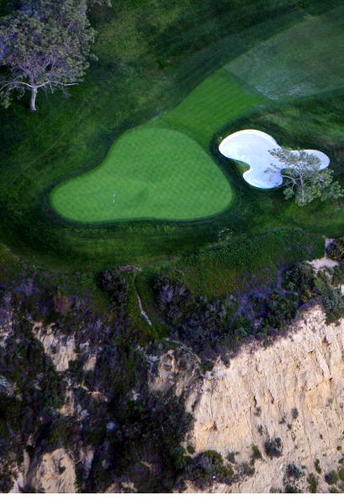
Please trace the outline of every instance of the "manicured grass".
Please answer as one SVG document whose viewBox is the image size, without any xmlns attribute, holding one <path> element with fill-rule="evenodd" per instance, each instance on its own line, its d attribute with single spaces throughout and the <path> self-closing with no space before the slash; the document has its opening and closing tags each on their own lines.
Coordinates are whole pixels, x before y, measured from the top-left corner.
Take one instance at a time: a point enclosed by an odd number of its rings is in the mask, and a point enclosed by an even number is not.
<svg viewBox="0 0 344 500">
<path fill-rule="evenodd" d="M 135 219 L 192 220 L 212 216 L 228 209 L 233 197 L 233 193 L 226 178 L 215 163 L 206 153 L 214 133 L 230 119 L 235 119 L 254 109 L 254 106 L 266 102 L 264 98 L 242 88 L 225 70 L 221 69 L 208 77 L 187 96 L 181 104 L 158 119 L 154 119 L 145 126 L 127 132 L 117 140 L 102 163 L 94 170 L 59 185 L 52 193 L 51 202 L 55 210 L 63 217 L 80 222 L 95 223 Z"/>
<path fill-rule="evenodd" d="M 101 222 L 119 220 L 152 219 L 181 220 L 196 219 L 212 216 L 228 208 L 233 197 L 233 193 L 225 176 L 216 164 L 196 142 L 180 132 L 158 128 L 138 128 L 125 133 L 113 146 L 102 164 L 94 170 L 58 186 L 52 193 L 52 205 L 64 217 L 82 222 Z"/>
<path fill-rule="evenodd" d="M 235 58 L 311 14 L 317 16 L 340 4 L 340 0 L 316 0 L 301 2 L 297 0 L 201 0 L 178 0 L 171 2 L 152 2 L 148 0 L 118 0 L 112 9 L 97 8 L 92 19 L 98 31 L 96 50 L 99 60 L 92 64 L 84 83 L 72 89 L 72 97 L 66 101 L 58 92 L 52 96 L 39 95 L 37 113 L 29 113 L 25 102 L 16 102 L 9 110 L 1 110 L 0 237 L 13 251 L 27 256 L 30 262 L 45 263 L 60 269 L 80 269 L 90 265 L 89 272 L 128 263 L 156 264 L 216 242 L 221 229 L 229 228 L 237 235 L 258 235 L 275 231 L 276 227 L 290 228 L 301 227 L 314 235 L 323 234 L 330 236 L 342 234 L 343 228 L 341 203 L 313 205 L 301 211 L 283 199 L 281 192 L 259 193 L 245 186 L 232 163 L 226 161 L 221 165 L 235 190 L 235 196 L 228 210 L 213 218 L 194 222 L 125 222 L 100 226 L 72 223 L 60 218 L 50 209 L 49 194 L 54 187 L 101 164 L 115 141 L 127 130 L 146 123 L 150 127 L 177 129 L 195 139 L 204 149 L 208 149 L 214 125 L 206 122 L 211 106 L 203 95 L 204 117 L 202 108 L 192 109 L 195 119 L 189 121 L 187 96 L 193 99 L 208 83 L 206 78 L 213 74 L 228 61 Z M 244 93 L 235 94 L 240 85 L 234 80 L 224 80 L 221 72 L 217 82 L 219 95 L 226 95 L 226 84 L 232 85 L 227 104 L 220 100 L 214 102 L 213 123 L 222 128 L 223 118 L 231 128 L 254 126 L 272 134 L 283 145 L 294 147 L 319 147 L 319 140 L 331 158 L 335 156 L 336 171 L 340 172 L 342 137 L 340 133 L 344 109 L 340 99 L 319 96 L 305 105 L 297 102 L 292 108 L 269 109 L 269 103 L 250 102 L 250 107 L 235 108 L 242 100 L 258 98 L 243 87 Z M 257 104 L 263 108 L 248 118 L 250 112 Z M 259 262 L 263 268 L 266 256 L 259 254 Z M 168 123 L 163 121 L 169 116 L 165 110 L 172 110 Z M 149 122 L 154 116 L 159 116 L 156 122 Z M 241 121 L 240 113 L 245 114 L 245 121 Z"/>
<path fill-rule="evenodd" d="M 338 51 L 344 53 L 344 7 L 340 6 L 318 17 L 310 17 L 303 20 L 299 23 L 261 43 L 227 65 L 228 70 L 270 98 L 277 99 L 311 95 L 344 87 L 344 57 L 338 57 Z"/>
<path fill-rule="evenodd" d="M 245 88 L 226 71 L 226 69 L 222 68 L 212 74 L 199 85 L 174 109 L 169 112 L 161 118 L 153 121 L 156 126 L 167 126 L 182 131 L 197 140 L 205 149 L 209 149 L 209 144 L 215 133 L 227 123 L 240 117 L 251 111 L 257 106 L 266 102 L 266 98 L 250 89 Z"/>
</svg>

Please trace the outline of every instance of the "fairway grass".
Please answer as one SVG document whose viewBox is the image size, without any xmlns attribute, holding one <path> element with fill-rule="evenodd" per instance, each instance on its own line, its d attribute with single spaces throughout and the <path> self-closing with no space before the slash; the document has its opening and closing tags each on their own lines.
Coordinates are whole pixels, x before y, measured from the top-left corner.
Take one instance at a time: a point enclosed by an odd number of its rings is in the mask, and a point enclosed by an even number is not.
<svg viewBox="0 0 344 500">
<path fill-rule="evenodd" d="M 180 130 L 189 135 L 199 142 L 205 149 L 209 149 L 209 144 L 216 132 L 230 122 L 251 111 L 257 106 L 266 103 L 267 100 L 264 96 L 257 93 L 252 89 L 244 88 L 224 67 L 209 76 L 202 82 L 174 109 L 164 115 L 155 122 L 155 126 L 164 126 Z"/>
<path fill-rule="evenodd" d="M 98 168 L 59 186 L 53 191 L 51 199 L 53 207 L 65 218 L 89 223 L 124 220 L 147 219 L 185 220 L 209 217 L 225 210 L 230 204 L 233 198 L 233 192 L 225 176 L 219 168 L 195 141 L 181 133 L 172 130 L 141 127 L 127 132 L 114 144 L 104 161 Z"/>
<path fill-rule="evenodd" d="M 344 58 L 338 55 L 344 53 L 344 7 L 342 6 L 317 17 L 309 16 L 305 20 L 259 44 L 227 65 L 228 70 L 263 94 L 272 99 L 278 99 L 307 96 L 334 90 L 344 86 Z"/>
</svg>

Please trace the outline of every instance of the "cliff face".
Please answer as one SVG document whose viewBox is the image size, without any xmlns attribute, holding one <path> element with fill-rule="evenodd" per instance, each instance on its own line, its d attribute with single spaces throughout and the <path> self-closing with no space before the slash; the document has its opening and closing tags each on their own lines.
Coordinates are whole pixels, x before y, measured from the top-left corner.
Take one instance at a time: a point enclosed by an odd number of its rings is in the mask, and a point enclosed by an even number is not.
<svg viewBox="0 0 344 500">
<path fill-rule="evenodd" d="M 141 347 L 127 352 L 122 346 L 122 336 L 132 337 L 135 333 L 118 313 L 108 321 L 102 321 L 83 304 L 76 301 L 67 321 L 44 319 L 28 316 L 25 299 L 7 293 L 3 296 L 0 309 L 0 392 L 6 398 L 0 407 L 9 428 L 0 428 L 0 443 L 5 451 L 0 457 L 0 486 L 7 491 L 75 492 L 80 491 L 116 492 L 159 491 L 163 480 L 165 489 L 217 492 L 261 492 L 293 490 L 329 491 L 332 479 L 325 475 L 332 471 L 341 472 L 335 486 L 344 489 L 343 445 L 344 427 L 344 321 L 327 326 L 325 312 L 315 303 L 299 313 L 297 319 L 267 347 L 257 342 L 244 345 L 227 366 L 218 360 L 211 371 L 204 372 L 200 360 L 191 349 L 182 344 L 162 354 L 159 350 L 148 353 Z M 221 454 L 225 468 L 206 477 L 195 470 L 201 456 L 211 449 Z M 184 436 L 183 444 L 193 462 L 185 463 L 178 444 Z M 134 361 L 140 369 L 136 378 L 127 370 Z M 188 414 L 192 415 L 194 421 L 189 425 Z M 41 303 L 45 305 L 45 293 Z"/>
<path fill-rule="evenodd" d="M 236 358 L 232 359 L 229 368 L 217 363 L 211 372 L 201 377 L 190 360 L 188 368 L 189 378 L 182 369 L 171 351 L 160 362 L 159 376 L 151 381 L 152 389 L 165 391 L 177 380 L 176 390 L 184 395 L 187 409 L 194 417 L 193 429 L 186 441 L 195 448 L 195 453 L 216 449 L 224 458 L 232 453 L 233 468 L 236 473 L 241 464 L 250 461 L 255 470 L 249 475 L 234 475 L 232 484 L 213 482 L 207 491 L 226 492 L 265 492 L 285 489 L 287 484 L 292 484 L 307 492 L 309 485 L 309 474 L 314 473 L 318 483 L 317 491 L 328 491 L 329 486 L 324 480 L 324 473 L 338 468 L 338 461 L 342 456 L 341 448 L 344 432 L 344 362 L 344 321 L 336 325 L 326 325 L 324 312 L 320 306 L 316 305 L 300 313 L 298 318 L 282 337 L 269 347 L 245 346 Z M 295 464 L 303 475 L 297 480 L 287 470 L 289 464 Z M 199 491 L 192 482 L 187 481 L 187 491 Z M 252 461 L 253 447 L 261 453 L 261 457 Z M 319 461 L 316 469 L 323 471 L 317 475 L 314 464 Z M 276 437 L 279 446 L 274 447 Z"/>
</svg>

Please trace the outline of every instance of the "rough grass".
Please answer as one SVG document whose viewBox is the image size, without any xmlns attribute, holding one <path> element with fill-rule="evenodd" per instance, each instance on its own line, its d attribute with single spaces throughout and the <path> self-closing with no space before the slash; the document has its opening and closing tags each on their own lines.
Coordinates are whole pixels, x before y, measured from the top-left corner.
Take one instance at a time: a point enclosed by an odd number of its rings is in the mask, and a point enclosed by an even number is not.
<svg viewBox="0 0 344 500">
<path fill-rule="evenodd" d="M 286 268 L 299 261 L 322 256 L 324 252 L 324 238 L 298 230 L 277 230 L 273 232 L 261 235 L 243 236 L 234 236 L 224 245 L 180 260 L 177 265 L 185 281 L 195 293 L 212 297 L 229 294 L 247 293 L 263 286 L 272 288 L 276 286 L 280 270 Z"/>
</svg>

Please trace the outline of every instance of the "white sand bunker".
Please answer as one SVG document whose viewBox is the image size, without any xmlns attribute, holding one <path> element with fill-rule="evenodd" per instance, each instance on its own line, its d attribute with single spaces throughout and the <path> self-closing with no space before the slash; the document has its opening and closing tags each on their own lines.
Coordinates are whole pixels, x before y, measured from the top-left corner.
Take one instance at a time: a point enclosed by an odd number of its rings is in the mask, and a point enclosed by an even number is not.
<svg viewBox="0 0 344 500">
<path fill-rule="evenodd" d="M 243 174 L 243 178 L 252 186 L 264 189 L 269 189 L 279 187 L 283 182 L 282 174 L 277 169 L 283 170 L 284 167 L 277 158 L 273 157 L 269 151 L 280 147 L 273 137 L 261 131 L 252 129 L 247 129 L 236 132 L 230 135 L 223 140 L 219 146 L 219 150 L 224 157 L 243 162 L 249 165 L 250 169 Z M 328 167 L 330 163 L 329 157 L 320 151 L 307 149 L 304 152 L 314 155 L 319 158 L 321 164 L 320 169 L 324 169 Z M 273 163 L 276 167 L 273 172 L 269 171 Z"/>
</svg>

